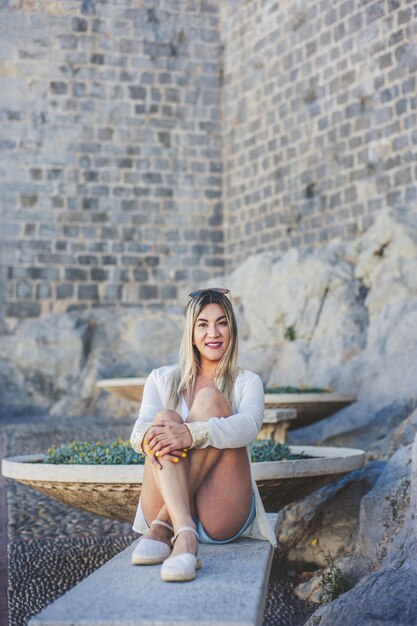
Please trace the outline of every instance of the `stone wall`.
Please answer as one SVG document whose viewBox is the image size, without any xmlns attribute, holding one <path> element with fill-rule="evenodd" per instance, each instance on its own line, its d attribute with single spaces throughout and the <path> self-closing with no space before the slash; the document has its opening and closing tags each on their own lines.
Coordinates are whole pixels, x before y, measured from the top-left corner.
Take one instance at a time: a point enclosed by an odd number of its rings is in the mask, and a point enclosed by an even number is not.
<svg viewBox="0 0 417 626">
<path fill-rule="evenodd" d="M 178 284 L 198 285 L 223 268 L 220 111 L 220 48 L 217 3 L 212 1 L 146 0 L 1 0 L 0 5 L 0 188 L 2 249 L 0 303 L 7 318 L 19 318 L 114 304 L 157 307 L 176 305 Z"/>
<path fill-rule="evenodd" d="M 417 199 L 415 159 L 417 139 L 416 109 L 417 13 L 415 2 L 404 0 L 338 0 L 287 1 L 191 0 L 0 0 L 0 197 L 1 209 L 0 310 L 13 327 L 15 319 L 93 307 L 124 306 L 177 309 L 186 288 L 200 286 L 221 272 L 230 271 L 255 252 L 322 246 L 335 236 L 347 241 L 364 232 L 384 207 L 412 209 Z"/>
<path fill-rule="evenodd" d="M 335 236 L 350 239 L 367 228 L 382 208 L 413 207 L 417 196 L 415 161 L 417 138 L 416 114 L 417 26 L 417 8 L 415 2 L 404 0 L 342 0 L 286 1 L 266 0 L 262 2 L 229 1 L 221 4 L 221 32 L 224 43 L 223 140 L 225 235 L 228 269 L 233 268 L 254 252 L 285 249 L 291 246 L 316 248 Z"/>
</svg>

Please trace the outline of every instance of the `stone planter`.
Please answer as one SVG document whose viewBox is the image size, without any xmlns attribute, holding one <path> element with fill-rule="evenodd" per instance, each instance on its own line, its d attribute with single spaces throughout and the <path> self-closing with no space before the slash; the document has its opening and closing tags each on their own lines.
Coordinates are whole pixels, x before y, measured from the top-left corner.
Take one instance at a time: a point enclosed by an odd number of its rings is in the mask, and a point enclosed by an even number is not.
<svg viewBox="0 0 417 626">
<path fill-rule="evenodd" d="M 331 415 L 355 402 L 357 398 L 351 395 L 344 395 L 332 392 L 325 392 L 321 393 L 301 393 L 265 394 L 265 407 L 268 409 L 280 409 L 289 408 L 297 410 L 297 417 L 290 422 L 290 429 L 300 428 L 314 423 Z"/>
<path fill-rule="evenodd" d="M 45 456 L 40 454 L 5 458 L 2 463 L 2 471 L 4 476 L 28 485 L 56 499 L 80 509 L 122 521 L 133 522 L 135 512 L 140 494 L 144 467 L 139 465 L 55 465 L 42 463 Z M 363 465 L 365 453 L 361 450 L 344 448 L 309 446 L 291 446 L 292 453 L 298 454 L 303 452 L 316 458 L 287 461 L 253 463 L 253 473 L 267 512 L 275 512 L 285 505 L 303 497 L 318 488 Z"/>
<path fill-rule="evenodd" d="M 265 394 L 265 409 L 296 409 L 297 417 L 291 420 L 290 429 L 303 427 L 329 416 L 356 401 L 356 397 L 352 395 L 344 395 L 332 392 L 325 392 L 321 393 L 297 393 L 275 394 L 269 393 Z M 97 381 L 97 387 L 126 400 L 137 402 L 141 402 L 146 377 L 104 379 Z"/>
<path fill-rule="evenodd" d="M 141 402 L 142 398 L 144 385 L 147 377 L 133 377 L 131 378 L 122 378 L 102 379 L 97 381 L 96 386 L 100 389 L 104 390 L 126 400 L 136 402 Z"/>
</svg>

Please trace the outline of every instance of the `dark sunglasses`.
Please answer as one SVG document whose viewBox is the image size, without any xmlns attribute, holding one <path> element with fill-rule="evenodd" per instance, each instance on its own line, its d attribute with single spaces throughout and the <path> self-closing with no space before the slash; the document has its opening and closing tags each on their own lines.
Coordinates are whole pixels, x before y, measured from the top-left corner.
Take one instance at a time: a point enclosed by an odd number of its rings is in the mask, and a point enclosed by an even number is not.
<svg viewBox="0 0 417 626">
<path fill-rule="evenodd" d="M 195 298 L 210 292 L 218 292 L 225 295 L 229 295 L 230 297 L 230 291 L 229 289 L 221 288 L 205 288 L 207 289 L 202 289 L 191 292 L 189 295 L 190 298 Z"/>
</svg>

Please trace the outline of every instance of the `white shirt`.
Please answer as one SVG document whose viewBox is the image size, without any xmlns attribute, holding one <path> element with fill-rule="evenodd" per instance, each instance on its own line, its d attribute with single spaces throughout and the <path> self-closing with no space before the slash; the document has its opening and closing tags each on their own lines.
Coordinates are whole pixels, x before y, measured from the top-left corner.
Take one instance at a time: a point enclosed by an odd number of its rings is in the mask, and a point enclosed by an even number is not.
<svg viewBox="0 0 417 626">
<path fill-rule="evenodd" d="M 250 458 L 249 445 L 255 440 L 263 422 L 265 397 L 262 381 L 256 374 L 248 370 L 239 370 L 234 389 L 233 409 L 235 413 L 227 418 L 214 416 L 205 423 L 208 435 L 207 441 L 202 447 L 212 446 L 220 449 L 246 447 Z M 140 410 L 132 432 L 131 439 L 132 446 L 140 452 L 143 435 L 156 413 L 166 407 L 172 379 L 177 365 L 154 369 L 148 377 L 145 384 Z M 276 546 L 276 539 L 274 531 L 268 521 L 256 483 L 252 476 L 252 489 L 255 495 L 256 516 L 253 522 L 242 535 L 270 541 L 272 545 Z M 139 503 L 133 529 L 140 533 L 146 532 L 147 526 Z M 180 412 L 184 422 L 188 415 L 188 408 L 183 397 Z"/>
</svg>

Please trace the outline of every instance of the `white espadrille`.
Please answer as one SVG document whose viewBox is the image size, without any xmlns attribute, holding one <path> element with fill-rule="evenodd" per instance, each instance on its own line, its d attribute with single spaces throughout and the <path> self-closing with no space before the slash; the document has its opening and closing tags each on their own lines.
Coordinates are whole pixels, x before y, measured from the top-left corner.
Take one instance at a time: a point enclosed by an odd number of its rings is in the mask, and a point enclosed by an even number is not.
<svg viewBox="0 0 417 626">
<path fill-rule="evenodd" d="M 149 565 L 160 564 L 169 556 L 171 549 L 165 542 L 148 538 L 142 535 L 132 555 L 131 562 L 135 565 Z M 156 519 L 151 523 L 151 527 L 154 524 L 164 526 L 173 532 L 173 527 L 166 522 Z"/>
<path fill-rule="evenodd" d="M 167 558 L 162 564 L 161 573 L 161 580 L 168 582 L 183 582 L 190 581 L 196 578 L 196 570 L 202 566 L 201 561 L 193 554 L 189 553 L 185 553 L 176 556 Z M 195 529 L 189 526 L 185 526 L 180 528 L 174 536 L 171 541 L 174 545 L 176 539 L 181 532 L 189 531 L 194 533 L 198 540 L 198 535 Z"/>
</svg>

